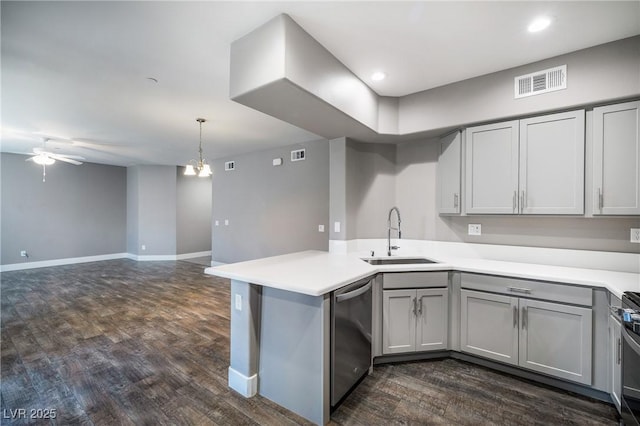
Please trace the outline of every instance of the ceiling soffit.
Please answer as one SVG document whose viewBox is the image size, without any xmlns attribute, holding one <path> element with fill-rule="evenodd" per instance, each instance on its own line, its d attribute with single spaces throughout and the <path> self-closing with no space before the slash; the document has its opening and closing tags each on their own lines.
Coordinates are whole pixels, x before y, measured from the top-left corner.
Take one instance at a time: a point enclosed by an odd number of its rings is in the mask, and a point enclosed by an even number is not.
<svg viewBox="0 0 640 426">
<path fill-rule="evenodd" d="M 633 78 L 620 80 L 618 85 L 606 85 L 606 90 L 592 90 L 607 70 L 600 70 L 603 56 L 622 74 L 635 73 L 640 66 L 640 57 L 637 53 L 640 41 L 638 36 L 575 52 L 527 65 L 400 97 L 386 97 L 378 95 L 310 35 L 288 15 L 282 13 L 245 36 L 233 42 L 231 48 L 230 99 L 329 139 L 345 136 L 368 142 L 396 142 L 448 131 L 453 128 L 475 123 L 584 105 L 640 95 L 640 82 Z M 550 96 L 536 96 L 525 101 L 513 99 L 513 80 L 515 76 L 529 73 L 561 62 L 568 64 L 570 84 L 568 89 Z"/>
</svg>

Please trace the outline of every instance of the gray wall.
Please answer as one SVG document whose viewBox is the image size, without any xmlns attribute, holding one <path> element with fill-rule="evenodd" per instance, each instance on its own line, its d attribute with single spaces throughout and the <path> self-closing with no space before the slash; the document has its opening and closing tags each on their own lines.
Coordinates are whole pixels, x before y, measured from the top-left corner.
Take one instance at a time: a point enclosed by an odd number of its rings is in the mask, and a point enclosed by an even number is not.
<svg viewBox="0 0 640 426">
<path fill-rule="evenodd" d="M 2 153 L 0 157 L 1 163 L 1 264 L 7 264 L 119 253 L 126 252 L 127 185 L 125 168 L 88 163 L 78 166 L 57 162 L 46 169 L 46 182 L 42 182 L 42 167 L 30 162 L 24 162 L 27 156 L 14 154 Z M 28 250 L 29 258 L 20 257 L 20 250 Z"/>
<path fill-rule="evenodd" d="M 176 166 L 144 166 L 133 166 L 128 168 L 127 174 L 132 180 L 128 186 L 129 194 L 128 198 L 127 215 L 132 221 L 127 224 L 128 253 L 138 255 L 176 255 L 176 229 L 177 225 L 176 204 L 177 199 L 176 192 L 177 185 Z M 146 247 L 142 251 L 142 245 Z M 132 245 L 137 242 L 137 246 Z"/>
<path fill-rule="evenodd" d="M 310 249 L 326 250 L 328 246 L 329 194 L 329 141 L 322 140 L 216 160 L 212 162 L 214 173 L 212 180 L 213 202 L 213 221 L 218 221 L 219 226 L 212 226 L 212 261 L 228 263 Z M 307 160 L 296 162 L 290 162 L 290 149 L 306 148 Z M 224 161 L 235 160 L 236 171 L 224 171 Z M 283 158 L 283 165 L 278 167 L 272 166 L 272 158 Z M 318 225 L 325 225 L 325 233 L 318 232 Z M 229 225 L 225 226 L 225 220 L 229 220 Z"/>
<path fill-rule="evenodd" d="M 364 238 L 382 238 L 386 236 L 388 212 L 395 204 L 396 186 L 395 182 L 396 146 L 388 144 L 377 144 L 363 143 L 347 140 L 346 149 L 346 175 L 347 239 Z"/>
<path fill-rule="evenodd" d="M 533 114 L 636 96 L 640 93 L 640 35 L 530 64 L 451 84 L 400 98 L 399 123 L 400 134 L 468 125 L 481 122 Z M 514 99 L 514 77 L 565 64 L 567 65 L 567 89 L 520 99 Z"/>
<path fill-rule="evenodd" d="M 176 234 L 177 239 L 176 244 L 178 254 L 196 253 L 211 250 L 211 229 L 212 207 L 212 185 L 211 178 L 200 178 L 196 176 L 184 176 L 184 167 L 177 167 L 176 216 L 177 221 Z"/>
<path fill-rule="evenodd" d="M 126 208 L 126 239 L 127 253 L 137 254 L 139 246 L 138 223 L 139 212 L 138 201 L 139 185 L 138 181 L 139 169 L 136 167 L 128 167 L 126 170 L 126 183 L 127 191 L 126 195 L 127 199 Z"/>
</svg>

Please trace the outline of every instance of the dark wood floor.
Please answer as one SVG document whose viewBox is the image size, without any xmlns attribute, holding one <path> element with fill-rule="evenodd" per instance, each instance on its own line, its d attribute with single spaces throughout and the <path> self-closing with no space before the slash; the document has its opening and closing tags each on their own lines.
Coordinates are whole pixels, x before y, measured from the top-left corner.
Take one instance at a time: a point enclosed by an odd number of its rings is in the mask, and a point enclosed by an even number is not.
<svg viewBox="0 0 640 426">
<path fill-rule="evenodd" d="M 202 266 L 191 262 L 136 262 L 128 259 L 1 273 L 1 424 L 190 425 L 281 425 L 308 424 L 305 420 L 261 397 L 245 399 L 227 388 L 227 372 L 229 353 L 229 312 L 230 286 L 228 281 L 204 275 Z M 378 366 L 332 415 L 332 423 L 349 425 L 404 424 L 508 425 L 597 424 L 616 424 L 615 410 L 609 405 L 521 381 L 515 378 L 455 360 L 425 362 Z M 30 410 L 56 410 L 56 420 L 29 419 L 30 414 L 42 415 L 47 413 Z M 19 409 L 24 409 L 27 419 L 10 417 L 23 417 Z"/>
</svg>

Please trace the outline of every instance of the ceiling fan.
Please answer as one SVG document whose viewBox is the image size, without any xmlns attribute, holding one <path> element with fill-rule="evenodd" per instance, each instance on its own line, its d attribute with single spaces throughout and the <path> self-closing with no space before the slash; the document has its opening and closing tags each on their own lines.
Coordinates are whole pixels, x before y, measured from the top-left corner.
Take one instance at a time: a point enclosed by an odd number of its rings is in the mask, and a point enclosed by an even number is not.
<svg viewBox="0 0 640 426">
<path fill-rule="evenodd" d="M 46 151 L 45 146 L 49 138 L 43 138 L 43 148 L 34 148 L 32 152 L 32 156 L 25 160 L 33 162 L 43 167 L 43 182 L 46 182 L 46 166 L 54 164 L 56 160 L 76 165 L 84 164 L 80 160 L 84 160 L 82 156 L 58 154 Z"/>
</svg>

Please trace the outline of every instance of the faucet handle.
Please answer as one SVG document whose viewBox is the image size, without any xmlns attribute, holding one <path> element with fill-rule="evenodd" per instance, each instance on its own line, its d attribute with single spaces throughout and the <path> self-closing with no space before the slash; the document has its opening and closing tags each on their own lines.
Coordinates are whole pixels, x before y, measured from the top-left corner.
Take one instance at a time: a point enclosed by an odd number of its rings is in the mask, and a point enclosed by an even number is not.
<svg viewBox="0 0 640 426">
<path fill-rule="evenodd" d="M 371 250 L 370 253 L 370 257 L 374 257 L 375 255 L 375 254 L 374 250 Z"/>
<path fill-rule="evenodd" d="M 401 247 L 399 246 L 391 246 L 390 249 L 395 250 L 399 249 Z"/>
</svg>

